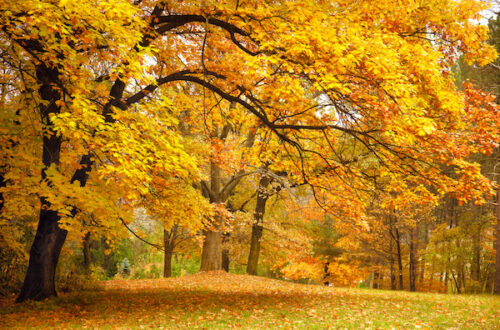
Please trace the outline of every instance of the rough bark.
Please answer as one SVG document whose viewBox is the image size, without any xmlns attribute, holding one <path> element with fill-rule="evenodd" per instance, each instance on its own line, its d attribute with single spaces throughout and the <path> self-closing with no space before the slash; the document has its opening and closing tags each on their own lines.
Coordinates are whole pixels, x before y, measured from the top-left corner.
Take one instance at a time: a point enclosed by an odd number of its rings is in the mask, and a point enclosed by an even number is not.
<svg viewBox="0 0 500 330">
<path fill-rule="evenodd" d="M 204 238 L 205 236 L 202 252 L 201 271 L 207 271 L 222 270 L 222 233 L 220 228 L 222 224 L 222 220 L 216 214 L 215 224 L 214 222 L 212 230 L 204 230 Z M 221 169 L 215 164 L 211 162 L 210 177 L 210 190 L 209 195 L 211 203 L 218 203 L 222 202 L 220 193 L 221 185 Z"/>
<path fill-rule="evenodd" d="M 390 243 L 390 254 L 389 258 L 390 264 L 390 282 L 391 290 L 395 290 L 396 288 L 396 280 L 394 272 L 394 261 L 393 244 L 393 240 L 391 236 Z"/>
<path fill-rule="evenodd" d="M 4 173 L 0 173 L 0 189 L 6 187 L 6 181 L 4 179 Z M 3 208 L 4 202 L 3 192 L 0 191 L 0 212 L 1 212 Z M 2 171 L 5 169 L 1 169 Z"/>
<path fill-rule="evenodd" d="M 166 247 L 164 254 L 164 266 L 163 277 L 167 278 L 170 277 L 171 277 L 172 273 L 172 266 L 171 268 L 172 263 L 172 259 L 173 253 L 172 249 L 170 249 Z"/>
<path fill-rule="evenodd" d="M 398 284 L 398 288 L 399 290 L 403 290 L 403 269 L 402 262 L 401 245 L 400 234 L 398 229 L 396 228 L 395 233 L 396 231 L 396 245 L 397 251 L 398 271 L 398 277 L 399 281 Z"/>
<path fill-rule="evenodd" d="M 203 245 L 202 254 L 201 271 L 205 271 L 222 270 L 222 254 L 221 243 L 222 233 L 219 231 L 204 231 L 205 240 Z"/>
<path fill-rule="evenodd" d="M 172 276 L 172 261 L 173 251 L 175 247 L 175 239 L 177 232 L 177 226 L 173 226 L 171 230 L 169 231 L 168 232 L 165 228 L 164 231 L 164 266 L 163 277 L 167 278 Z"/>
<path fill-rule="evenodd" d="M 258 263 L 260 252 L 260 241 L 262 236 L 263 228 L 263 219 L 265 212 L 266 203 L 270 195 L 267 190 L 271 181 L 267 175 L 263 174 L 260 179 L 259 184 L 257 196 L 256 206 L 254 216 L 254 222 L 252 226 L 251 242 L 247 266 L 247 274 L 253 275 L 257 275 L 258 269 Z"/>
<path fill-rule="evenodd" d="M 212 225 L 212 230 L 204 230 L 204 242 L 202 250 L 202 259 L 200 271 L 213 271 L 222 269 L 222 240 L 223 234 L 222 230 L 223 224 L 223 219 L 216 217 L 215 221 Z M 209 198 L 210 203 L 218 204 L 225 203 L 234 189 L 240 181 L 242 177 L 243 171 L 242 171 L 223 182 L 221 174 L 221 169 L 215 164 L 211 162 L 210 171 L 210 184 L 202 182 L 202 189 L 204 196 Z M 231 126 L 228 124 L 221 129 L 220 135 L 217 131 L 216 134 L 221 140 L 225 140 L 229 133 Z M 249 147 L 253 141 L 252 134 L 247 141 L 246 146 Z"/>
<path fill-rule="evenodd" d="M 394 240 L 395 240 L 393 228 L 393 218 L 390 214 L 388 217 L 389 223 L 389 239 L 390 237 L 389 245 L 390 255 L 389 253 L 390 273 L 390 280 L 391 290 L 395 290 L 396 288 L 396 279 L 394 271 L 394 262 L 395 264 L 394 255 Z"/>
<path fill-rule="evenodd" d="M 421 286 L 424 286 L 425 274 L 425 268 L 426 264 L 425 253 L 422 253 L 422 255 L 421 259 L 419 263 L 420 269 L 419 278 L 419 282 Z M 427 224 L 424 224 L 422 241 L 423 245 L 423 247 L 426 247 L 428 243 L 428 228 Z"/>
<path fill-rule="evenodd" d="M 496 218 L 497 222 L 496 227 L 496 244 L 495 242 L 496 250 L 495 274 L 494 287 L 494 293 L 496 294 L 500 294 L 500 189 L 498 192 L 497 190 L 496 207 Z"/>
<path fill-rule="evenodd" d="M 29 299 L 42 300 L 52 296 L 56 296 L 55 283 L 55 273 L 58 260 L 62 247 L 66 238 L 67 232 L 59 227 L 58 222 L 60 217 L 56 211 L 50 210 L 51 203 L 46 199 L 42 197 L 40 216 L 37 230 L 33 244 L 31 248 L 28 268 L 24 282 L 20 293 L 16 301 L 21 302 Z M 59 81 L 57 68 L 50 68 L 42 63 L 36 67 L 36 75 L 37 79 L 41 84 L 39 89 L 39 93 L 42 99 L 48 103 L 41 111 L 42 120 L 47 131 L 43 137 L 43 143 L 42 160 L 44 167 L 42 171 L 42 180 L 47 179 L 46 170 L 49 166 L 59 164 L 61 145 L 61 138 L 53 131 L 50 119 L 50 115 L 59 113 L 60 109 L 56 102 L 61 98 L 59 91 L 54 88 Z"/>
<path fill-rule="evenodd" d="M 229 251 L 230 253 L 228 246 L 227 248 L 227 243 L 229 239 L 230 234 L 226 232 L 222 234 L 222 254 L 221 258 L 222 268 L 224 271 L 229 272 L 230 260 Z"/>
<path fill-rule="evenodd" d="M 84 263 L 84 269 L 87 274 L 91 273 L 90 272 L 91 259 L 90 258 L 90 239 L 91 237 L 90 232 L 87 232 L 84 238 L 83 243 L 83 254 L 84 260 L 83 265 Z"/>
<path fill-rule="evenodd" d="M 475 216 L 474 224 L 473 243 L 473 256 L 471 268 L 471 278 L 475 281 L 480 282 L 480 271 L 481 267 L 480 263 L 481 255 L 481 224 L 480 220 L 481 212 L 481 208 L 476 205 L 474 214 Z"/>
<path fill-rule="evenodd" d="M 409 290 L 412 291 L 416 291 L 416 259 L 415 236 L 413 230 L 412 230 L 410 234 L 409 251 Z"/>
</svg>

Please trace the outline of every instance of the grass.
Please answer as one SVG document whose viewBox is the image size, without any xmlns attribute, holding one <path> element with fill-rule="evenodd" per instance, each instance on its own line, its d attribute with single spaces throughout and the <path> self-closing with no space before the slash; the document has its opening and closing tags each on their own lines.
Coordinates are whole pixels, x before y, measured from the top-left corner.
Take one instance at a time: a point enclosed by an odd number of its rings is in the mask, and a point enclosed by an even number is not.
<svg viewBox="0 0 500 330">
<path fill-rule="evenodd" d="M 366 329 L 388 328 L 489 329 L 500 329 L 500 297 L 481 295 L 450 295 L 423 293 L 395 292 L 379 290 L 335 288 L 312 285 L 297 284 L 253 276 L 228 274 L 219 272 L 190 275 L 168 279 L 142 280 L 114 280 L 101 282 L 103 290 L 68 294 L 43 302 L 29 302 L 15 305 L 12 298 L 0 300 L 0 327 L 11 328 L 168 328 L 253 328 L 296 328 L 319 329 L 331 328 Z"/>
</svg>

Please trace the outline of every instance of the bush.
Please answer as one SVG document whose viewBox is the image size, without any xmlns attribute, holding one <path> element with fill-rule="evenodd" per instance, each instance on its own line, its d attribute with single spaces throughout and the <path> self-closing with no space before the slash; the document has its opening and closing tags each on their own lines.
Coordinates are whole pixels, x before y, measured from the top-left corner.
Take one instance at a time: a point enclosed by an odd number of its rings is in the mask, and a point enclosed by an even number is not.
<svg viewBox="0 0 500 330">
<path fill-rule="evenodd" d="M 129 260 L 126 258 L 124 258 L 121 262 L 118 269 L 119 273 L 123 276 L 129 276 L 131 272 L 131 266 Z"/>
</svg>

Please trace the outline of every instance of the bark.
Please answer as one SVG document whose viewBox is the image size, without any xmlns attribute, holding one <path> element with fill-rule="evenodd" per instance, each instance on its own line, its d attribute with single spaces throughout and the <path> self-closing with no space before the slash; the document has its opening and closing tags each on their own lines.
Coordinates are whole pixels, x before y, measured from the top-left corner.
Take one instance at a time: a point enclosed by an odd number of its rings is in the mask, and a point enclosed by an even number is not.
<svg viewBox="0 0 500 330">
<path fill-rule="evenodd" d="M 166 247 L 164 254 L 164 268 L 163 277 L 167 278 L 170 277 L 171 277 L 172 273 L 171 272 L 172 266 L 171 268 L 172 263 L 172 259 L 173 253 L 172 249 Z"/>
<path fill-rule="evenodd" d="M 391 237 L 390 242 L 390 282 L 391 290 L 395 290 L 396 288 L 396 280 L 394 272 L 394 262 L 393 245 L 393 241 Z"/>
<path fill-rule="evenodd" d="M 223 219 L 216 217 L 212 230 L 204 230 L 204 242 L 202 250 L 202 259 L 200 271 L 213 271 L 222 269 L 222 234 Z M 208 197 L 211 203 L 219 204 L 224 203 L 231 195 L 234 189 L 240 181 L 242 177 L 243 171 L 240 172 L 227 180 L 227 182 L 222 183 L 221 169 L 215 164 L 211 162 L 210 171 L 210 185 L 202 181 L 202 191 L 205 197 Z M 216 132 L 218 137 L 224 141 L 229 134 L 231 126 L 227 123 L 222 129 L 220 133 Z M 245 146 L 249 147 L 253 142 L 253 138 L 249 138 Z M 227 251 L 227 258 L 229 252 Z M 227 262 L 227 268 L 229 267 Z"/>
<path fill-rule="evenodd" d="M 473 258 L 471 268 L 471 278 L 475 281 L 480 282 L 480 265 L 481 247 L 480 243 L 481 239 L 481 226 L 480 219 L 481 211 L 480 207 L 476 206 L 474 214 L 475 214 L 475 220 L 473 238 Z"/>
<path fill-rule="evenodd" d="M 222 233 L 219 231 L 204 231 L 205 240 L 203 245 L 202 254 L 201 271 L 205 271 L 222 270 L 222 258 L 221 239 Z"/>
<path fill-rule="evenodd" d="M 374 289 L 378 289 L 379 287 L 379 274 L 378 272 L 374 272 L 373 275 L 372 283 L 371 287 Z"/>
<path fill-rule="evenodd" d="M 495 274 L 494 283 L 494 293 L 496 294 L 500 294 L 500 189 L 498 192 L 497 190 L 496 207 L 496 218 L 497 222 L 496 227 L 496 244 L 495 242 L 496 250 Z"/>
<path fill-rule="evenodd" d="M 425 255 L 426 254 L 422 253 L 422 257 L 420 263 L 419 261 L 420 268 L 419 281 L 421 286 L 425 285 L 424 284 L 425 274 L 425 270 L 426 262 Z M 424 225 L 423 238 L 423 248 L 424 250 L 428 243 L 428 228 L 427 224 Z"/>
<path fill-rule="evenodd" d="M 453 272 L 452 270 L 451 272 L 452 278 L 454 282 L 455 286 L 456 289 L 458 294 L 462 293 L 461 292 L 461 286 L 458 280 L 457 279 L 457 278 Z"/>
<path fill-rule="evenodd" d="M 226 232 L 222 236 L 222 247 L 223 245 L 222 252 L 222 257 L 221 255 L 222 261 L 221 259 L 222 268 L 224 271 L 229 272 L 230 260 L 229 252 L 229 248 L 226 246 L 229 239 L 230 234 Z"/>
<path fill-rule="evenodd" d="M 266 203 L 270 195 L 267 191 L 269 185 L 271 181 L 267 175 L 263 174 L 260 179 L 259 184 L 257 196 L 256 206 L 254 216 L 254 222 L 252 226 L 251 242 L 249 255 L 247 265 L 247 274 L 253 275 L 257 275 L 258 271 L 258 263 L 260 252 L 260 241 L 262 236 L 263 228 L 263 219 L 265 212 Z"/>
<path fill-rule="evenodd" d="M 175 240 L 177 229 L 176 225 L 175 227 L 174 225 L 170 231 L 165 230 L 164 228 L 164 268 L 163 277 L 167 278 L 171 277 L 172 261 L 173 251 L 175 247 Z"/>
<path fill-rule="evenodd" d="M 393 247 L 394 243 L 393 224 L 392 217 L 393 216 L 389 215 L 389 232 L 390 236 L 389 247 L 390 252 L 389 256 L 390 268 L 390 280 L 391 290 L 395 290 L 396 288 L 396 280 L 394 270 L 394 262 L 395 262 L 394 258 L 394 254 Z"/>
<path fill-rule="evenodd" d="M 0 173 L 0 189 L 6 187 L 6 181 L 4 179 L 4 173 Z M 0 191 L 0 212 L 2 211 L 4 204 L 4 200 L 3 193 L 4 192 Z M 3 168 L 2 171 L 4 170 Z"/>
<path fill-rule="evenodd" d="M 415 287 L 416 277 L 416 270 L 415 241 L 415 237 L 413 230 L 412 230 L 410 234 L 409 251 L 409 290 L 412 291 L 416 291 L 416 285 Z"/>
<path fill-rule="evenodd" d="M 448 256 L 446 269 L 444 273 L 444 282 L 445 292 L 448 293 L 448 289 L 449 275 L 449 269 L 450 259 Z"/>
<path fill-rule="evenodd" d="M 55 283 L 55 276 L 56 268 L 59 256 L 67 235 L 67 231 L 60 228 L 58 224 L 60 217 L 56 211 L 50 210 L 51 203 L 46 199 L 42 197 L 40 216 L 37 230 L 33 244 L 30 251 L 29 264 L 25 279 L 20 293 L 16 301 L 21 302 L 29 299 L 42 300 L 52 296 L 56 296 Z M 39 91 L 42 100 L 47 101 L 47 105 L 41 110 L 42 121 L 47 131 L 42 140 L 43 144 L 42 160 L 44 167 L 42 171 L 42 180 L 47 179 L 46 170 L 49 166 L 59 164 L 61 145 L 61 138 L 53 131 L 50 119 L 50 115 L 59 113 L 60 109 L 56 102 L 61 98 L 59 91 L 54 88 L 59 82 L 59 71 L 55 68 L 50 68 L 42 63 L 36 67 L 36 75 L 37 79 L 41 84 Z"/>
<path fill-rule="evenodd" d="M 213 225 L 213 230 L 204 230 L 204 242 L 202 250 L 202 258 L 200 271 L 207 271 L 222 270 L 222 233 L 220 228 L 223 220 L 216 216 L 215 222 Z M 211 162 L 210 179 L 210 186 L 209 197 L 211 203 L 218 203 L 222 202 L 221 199 L 220 189 L 221 185 L 221 169 L 215 164 Z"/>
<path fill-rule="evenodd" d="M 400 234 L 398 229 L 396 227 L 396 245 L 397 251 L 398 271 L 398 275 L 399 283 L 398 288 L 399 290 L 403 290 L 403 269 L 402 262 L 401 245 Z"/>
<path fill-rule="evenodd" d="M 87 232 L 84 238 L 83 243 L 83 249 L 84 265 L 84 269 L 87 275 L 88 274 L 90 273 L 90 267 L 91 263 L 90 256 L 90 239 L 91 237 L 90 232 Z"/>
</svg>

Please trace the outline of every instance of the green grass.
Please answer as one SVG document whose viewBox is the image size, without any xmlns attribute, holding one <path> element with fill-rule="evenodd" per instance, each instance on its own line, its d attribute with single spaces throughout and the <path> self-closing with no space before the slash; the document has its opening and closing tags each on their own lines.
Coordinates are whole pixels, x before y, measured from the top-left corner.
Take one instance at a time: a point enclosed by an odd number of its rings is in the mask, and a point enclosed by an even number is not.
<svg viewBox="0 0 500 330">
<path fill-rule="evenodd" d="M 32 302 L 16 305 L 9 299 L 0 302 L 0 326 L 7 328 L 19 327 L 40 328 L 84 328 L 88 327 L 109 328 L 217 328 L 224 329 L 232 327 L 245 328 L 300 328 L 315 329 L 336 328 L 359 329 L 396 328 L 413 329 L 417 328 L 448 329 L 500 329 L 500 297 L 483 295 L 451 295 L 424 293 L 397 292 L 377 290 L 338 288 L 298 284 L 257 277 L 216 272 L 198 274 L 169 279 L 143 280 L 116 280 L 102 282 L 103 291 L 73 293 L 43 302 Z"/>
</svg>

